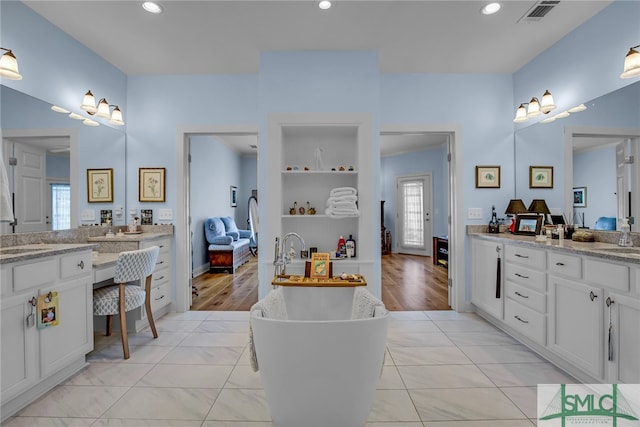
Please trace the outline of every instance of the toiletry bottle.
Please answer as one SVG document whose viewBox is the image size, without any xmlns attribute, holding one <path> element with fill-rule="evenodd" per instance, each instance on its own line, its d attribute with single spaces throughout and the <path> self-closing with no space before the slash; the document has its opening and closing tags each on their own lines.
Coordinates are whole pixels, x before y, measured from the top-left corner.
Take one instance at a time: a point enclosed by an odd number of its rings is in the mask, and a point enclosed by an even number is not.
<svg viewBox="0 0 640 427">
<path fill-rule="evenodd" d="M 557 227 L 557 232 L 559 240 L 564 240 L 564 227 L 562 224 L 558 224 Z"/>
<path fill-rule="evenodd" d="M 497 219 L 497 214 L 495 210 L 495 206 L 492 206 L 492 216 L 488 226 L 488 232 L 491 233 L 499 233 L 499 223 Z"/>
<path fill-rule="evenodd" d="M 633 246 L 633 242 L 632 242 L 630 234 L 630 227 L 628 218 L 623 218 L 622 223 L 620 227 L 621 230 L 618 243 L 618 246 L 630 247 Z"/>
<path fill-rule="evenodd" d="M 356 255 L 356 243 L 352 236 L 353 235 L 349 235 L 349 239 L 346 240 L 346 248 L 347 256 L 348 258 L 355 257 Z"/>
<path fill-rule="evenodd" d="M 339 239 L 336 252 L 341 254 L 339 255 L 341 256 L 346 256 L 346 243 L 344 237 L 341 235 Z"/>
</svg>

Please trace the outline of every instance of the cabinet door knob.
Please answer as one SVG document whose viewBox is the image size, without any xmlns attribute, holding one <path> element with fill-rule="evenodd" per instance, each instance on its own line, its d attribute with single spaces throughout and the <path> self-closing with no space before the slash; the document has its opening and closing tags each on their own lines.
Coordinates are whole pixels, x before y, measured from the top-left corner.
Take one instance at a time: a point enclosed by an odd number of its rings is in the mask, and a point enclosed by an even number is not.
<svg viewBox="0 0 640 427">
<path fill-rule="evenodd" d="M 592 291 L 591 290 L 589 296 L 592 302 L 593 301 L 598 297 L 593 291 Z"/>
<path fill-rule="evenodd" d="M 84 263 L 82 259 L 80 262 L 80 263 L 77 264 L 77 265 L 80 269 L 84 269 Z"/>
<path fill-rule="evenodd" d="M 606 301 L 605 302 L 607 306 L 608 307 L 609 307 L 615 302 L 610 298 L 612 297 L 607 297 Z"/>
</svg>

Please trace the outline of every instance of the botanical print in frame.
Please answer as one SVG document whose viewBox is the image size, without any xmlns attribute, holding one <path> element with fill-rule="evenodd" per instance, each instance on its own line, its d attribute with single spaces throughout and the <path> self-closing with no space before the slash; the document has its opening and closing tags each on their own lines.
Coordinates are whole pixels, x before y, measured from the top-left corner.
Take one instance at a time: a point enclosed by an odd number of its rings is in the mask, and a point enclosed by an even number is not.
<svg viewBox="0 0 640 427">
<path fill-rule="evenodd" d="M 108 203 L 113 202 L 113 171 L 112 167 L 107 169 L 87 169 L 87 197 L 89 203 Z"/>
<path fill-rule="evenodd" d="M 476 188 L 500 188 L 500 166 L 476 166 Z"/>
<path fill-rule="evenodd" d="M 573 190 L 573 207 L 587 207 L 587 187 L 574 187 Z"/>
<path fill-rule="evenodd" d="M 553 166 L 530 166 L 529 183 L 529 188 L 553 188 Z"/>
<path fill-rule="evenodd" d="M 165 168 L 139 168 L 139 202 L 165 202 Z"/>
</svg>

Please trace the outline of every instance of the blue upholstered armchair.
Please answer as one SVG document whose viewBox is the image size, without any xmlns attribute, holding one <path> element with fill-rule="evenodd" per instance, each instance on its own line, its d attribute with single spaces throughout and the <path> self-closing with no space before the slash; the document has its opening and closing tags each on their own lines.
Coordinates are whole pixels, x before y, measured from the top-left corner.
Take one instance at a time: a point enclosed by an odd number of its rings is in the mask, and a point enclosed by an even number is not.
<svg viewBox="0 0 640 427">
<path fill-rule="evenodd" d="M 250 253 L 250 243 L 251 231 L 238 229 L 237 225 L 232 217 L 211 217 L 206 219 L 204 227 L 205 236 L 208 246 L 207 248 L 209 256 L 210 266 L 210 273 L 219 270 L 229 270 L 233 273 L 237 267 L 248 261 Z"/>
</svg>

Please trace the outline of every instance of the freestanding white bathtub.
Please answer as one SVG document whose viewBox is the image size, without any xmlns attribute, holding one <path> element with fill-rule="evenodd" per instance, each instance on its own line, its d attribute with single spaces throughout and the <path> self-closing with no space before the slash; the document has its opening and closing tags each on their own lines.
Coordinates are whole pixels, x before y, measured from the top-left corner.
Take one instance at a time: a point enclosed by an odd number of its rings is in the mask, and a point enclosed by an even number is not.
<svg viewBox="0 0 640 427">
<path fill-rule="evenodd" d="M 283 287 L 288 320 L 276 320 L 262 317 L 262 312 L 257 310 L 250 312 L 254 343 L 259 369 L 274 425 L 278 427 L 364 427 L 374 400 L 376 387 L 382 368 L 385 350 L 389 314 L 383 307 L 377 308 L 373 318 L 350 320 L 354 288 L 317 288 Z"/>
</svg>

